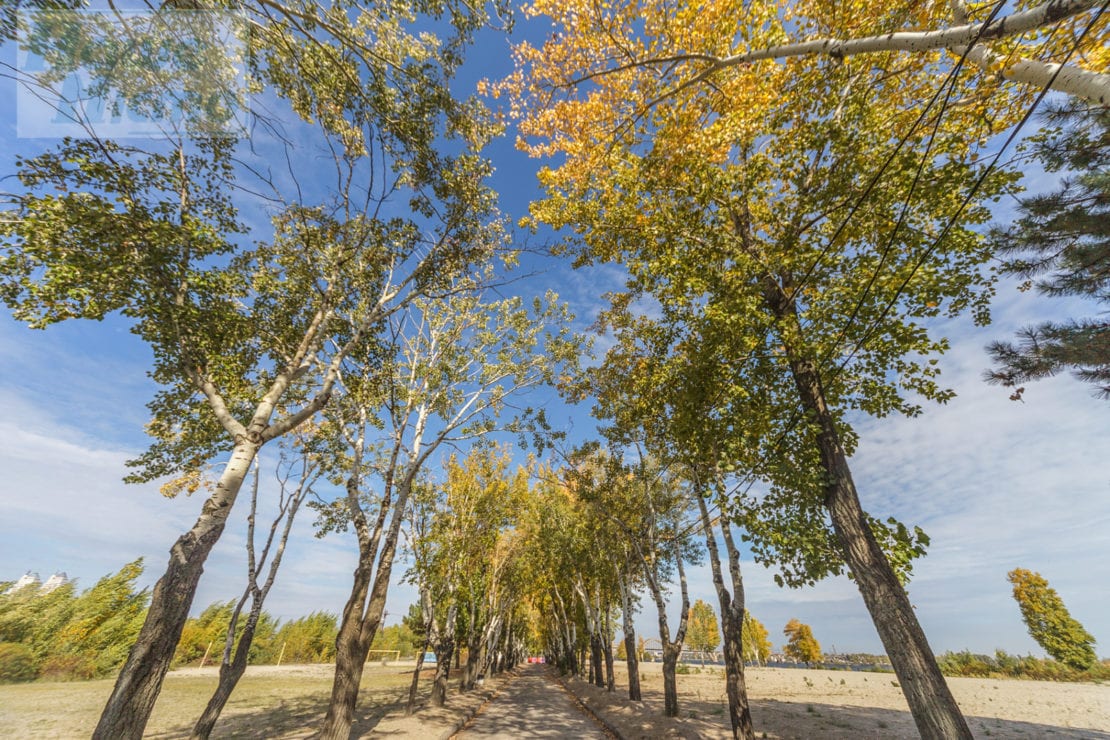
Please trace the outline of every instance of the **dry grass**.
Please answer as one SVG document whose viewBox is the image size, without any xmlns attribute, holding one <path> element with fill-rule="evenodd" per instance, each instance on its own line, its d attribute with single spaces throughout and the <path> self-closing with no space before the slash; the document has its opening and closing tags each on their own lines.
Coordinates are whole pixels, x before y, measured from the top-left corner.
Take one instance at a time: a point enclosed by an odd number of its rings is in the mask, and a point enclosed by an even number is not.
<svg viewBox="0 0 1110 740">
<path fill-rule="evenodd" d="M 333 665 L 317 666 L 249 667 L 225 708 L 215 734 L 220 737 L 247 738 L 301 738 L 309 736 L 323 717 L 331 687 Z M 0 686 L 0 725 L 6 738 L 88 738 L 113 687 L 113 678 L 95 681 L 62 683 L 42 682 Z M 147 738 L 186 738 L 217 684 L 215 668 L 175 670 L 168 675 L 147 729 Z M 360 735 L 370 730 L 385 713 L 400 706 L 411 679 L 411 667 L 368 665 L 364 674 L 354 730 Z"/>
</svg>

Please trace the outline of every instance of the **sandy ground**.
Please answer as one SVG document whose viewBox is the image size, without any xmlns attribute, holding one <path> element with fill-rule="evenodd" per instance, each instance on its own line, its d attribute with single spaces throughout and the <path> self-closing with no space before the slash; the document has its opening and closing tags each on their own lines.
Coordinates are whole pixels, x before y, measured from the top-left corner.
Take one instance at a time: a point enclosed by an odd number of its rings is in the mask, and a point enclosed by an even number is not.
<svg viewBox="0 0 1110 740">
<path fill-rule="evenodd" d="M 477 714 L 455 737 L 459 740 L 531 740 L 569 738 L 584 740 L 605 740 L 609 735 L 578 707 L 576 701 L 550 676 L 546 666 L 526 665 L 518 669 L 520 675 L 503 687 L 496 697 Z"/>
<path fill-rule="evenodd" d="M 236 689 L 215 728 L 213 738 L 302 739 L 313 736 L 326 711 L 334 670 L 334 665 L 289 665 L 280 667 L 251 665 Z M 53 739 L 88 738 L 113 687 L 113 678 L 92 681 L 52 682 L 0 685 L 0 738 L 48 738 Z M 411 664 L 366 665 L 351 737 L 375 737 L 385 734 L 429 740 L 448 737 L 491 696 L 490 689 L 458 695 L 453 680 L 447 708 L 421 710 L 417 724 L 402 715 L 413 668 Z M 186 738 L 216 685 L 216 667 L 179 669 L 168 673 L 144 737 L 162 740 Z M 431 681 L 423 680 L 419 697 L 425 702 Z M 424 678 L 430 679 L 431 671 L 424 671 Z"/>
<path fill-rule="evenodd" d="M 919 737 L 894 674 L 798 669 L 747 669 L 747 685 L 757 737 L 778 738 L 914 738 Z M 949 683 L 976 737 L 1009 738 L 1085 738 L 1110 740 L 1110 685 L 1101 685 L 1012 680 L 949 678 Z M 723 669 L 711 668 L 677 677 L 680 700 L 680 718 L 663 718 L 662 676 L 660 664 L 641 665 L 644 702 L 640 705 L 627 701 L 627 678 L 623 665 L 619 666 L 614 694 L 571 678 L 566 683 L 584 703 L 627 738 L 730 738 Z"/>
<path fill-rule="evenodd" d="M 798 669 L 749 669 L 746 674 L 757 736 L 772 738 L 916 738 L 917 734 L 894 674 Z M 480 691 L 458 695 L 453 675 L 446 708 L 423 707 L 411 718 L 401 712 L 413 667 L 370 665 L 365 672 L 353 737 L 448 738 L 475 712 L 478 716 L 468 728 L 495 737 L 522 737 L 520 728 L 543 728 L 542 737 L 577 737 L 575 729 L 559 730 L 541 716 L 545 705 L 571 705 L 557 682 L 545 681 L 536 685 L 508 676 L 491 678 Z M 976 738 L 1082 738 L 1110 740 L 1110 685 L 948 678 Z M 718 667 L 678 676 L 681 714 L 676 720 L 662 717 L 662 678 L 659 664 L 642 665 L 644 703 L 627 702 L 627 683 L 623 665 L 618 666 L 617 691 L 610 693 L 574 678 L 564 682 L 590 709 L 626 738 L 730 738 L 723 672 Z M 334 666 L 251 666 L 216 728 L 215 738 L 306 738 L 312 735 L 325 711 Z M 111 680 L 80 682 L 0 685 L 0 738 L 87 738 L 111 689 Z M 216 684 L 214 668 L 171 671 L 148 728 L 147 738 L 185 738 Z M 526 677 L 538 669 L 522 665 L 517 671 Z M 422 681 L 421 698 L 426 699 L 429 682 Z M 495 697 L 511 698 L 500 707 Z"/>
</svg>

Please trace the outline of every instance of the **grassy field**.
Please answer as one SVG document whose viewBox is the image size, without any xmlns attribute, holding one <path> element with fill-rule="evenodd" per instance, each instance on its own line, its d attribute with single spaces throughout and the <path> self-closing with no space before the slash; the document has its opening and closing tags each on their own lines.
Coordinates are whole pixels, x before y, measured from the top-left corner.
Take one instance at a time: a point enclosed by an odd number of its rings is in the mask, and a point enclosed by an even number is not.
<svg viewBox="0 0 1110 740">
<path fill-rule="evenodd" d="M 250 667 L 240 682 L 223 713 L 214 736 L 236 738 L 297 738 L 309 736 L 324 715 L 331 686 L 333 665 Z M 0 686 L 0 725 L 5 738 L 78 738 L 90 736 L 115 679 L 60 683 L 40 682 Z M 165 680 L 163 690 L 147 728 L 147 738 L 186 738 L 217 684 L 215 668 L 172 671 Z M 386 712 L 401 705 L 411 679 L 411 667 L 368 665 L 364 674 L 355 728 L 359 735 L 371 729 Z"/>
</svg>

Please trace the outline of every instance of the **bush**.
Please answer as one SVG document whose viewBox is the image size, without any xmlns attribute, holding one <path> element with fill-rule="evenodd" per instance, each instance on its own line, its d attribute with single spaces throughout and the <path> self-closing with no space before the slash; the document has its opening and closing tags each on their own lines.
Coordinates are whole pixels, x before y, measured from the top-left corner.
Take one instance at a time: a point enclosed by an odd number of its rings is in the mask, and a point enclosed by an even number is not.
<svg viewBox="0 0 1110 740">
<path fill-rule="evenodd" d="M 948 652 L 938 658 L 938 662 L 943 674 L 951 676 L 1004 678 L 1016 678 L 1055 681 L 1096 681 L 1110 678 L 1110 667 L 1105 663 L 1097 663 L 1085 670 L 1080 670 L 1058 661 L 1027 656 L 1015 656 L 998 649 L 994 657 L 974 654 L 967 650 L 957 653 Z"/>
<path fill-rule="evenodd" d="M 309 615 L 282 625 L 275 635 L 273 642 L 274 648 L 280 656 L 283 645 L 285 649 L 282 663 L 324 663 L 333 661 L 335 657 L 335 642 L 338 630 L 338 621 L 336 615 L 323 612 L 315 612 Z M 275 656 L 266 662 L 277 661 Z"/>
<path fill-rule="evenodd" d="M 691 673 L 691 669 L 689 665 L 684 663 L 677 664 L 675 672 L 680 675 L 687 675 Z"/>
<path fill-rule="evenodd" d="M 62 654 L 48 657 L 43 663 L 39 674 L 41 679 L 59 681 L 85 680 L 97 677 L 98 672 L 95 660 L 87 654 Z"/>
<path fill-rule="evenodd" d="M 8 683 L 30 681 L 36 678 L 37 671 L 34 654 L 29 647 L 19 643 L 6 642 L 0 644 L 0 683 Z"/>
</svg>

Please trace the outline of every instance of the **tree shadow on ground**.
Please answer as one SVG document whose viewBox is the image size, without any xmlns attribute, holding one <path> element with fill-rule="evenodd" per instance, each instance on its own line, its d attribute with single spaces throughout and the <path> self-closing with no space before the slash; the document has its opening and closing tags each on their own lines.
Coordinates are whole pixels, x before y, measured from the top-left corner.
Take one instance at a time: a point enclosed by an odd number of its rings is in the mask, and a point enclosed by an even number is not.
<svg viewBox="0 0 1110 740">
<path fill-rule="evenodd" d="M 918 739 L 919 734 L 908 710 L 813 702 L 770 699 L 752 699 L 750 705 L 756 737 L 781 740 Z M 684 693 L 680 699 L 680 717 L 672 718 L 663 717 L 661 692 L 652 688 L 644 692 L 644 702 L 631 703 L 620 691 L 609 693 L 575 680 L 574 689 L 592 709 L 630 740 L 645 738 L 702 738 L 706 740 L 724 740 L 731 737 L 727 701 L 722 690 L 696 696 Z M 974 736 L 978 738 L 1089 740 L 1110 740 L 1110 731 L 1075 727 L 1065 727 L 1033 722 L 964 714 Z"/>
<path fill-rule="evenodd" d="M 221 716 L 212 733 L 213 738 L 233 738 L 247 740 L 266 740 L 281 738 L 288 740 L 314 737 L 328 709 L 329 694 L 323 693 L 318 695 L 277 698 L 275 703 L 269 706 L 244 709 L 229 706 Z M 361 737 L 370 733 L 388 712 L 403 709 L 408 689 L 380 689 L 369 691 L 364 688 L 360 695 L 352 728 L 352 737 Z M 153 740 L 167 740 L 191 736 L 193 723 L 173 727 L 166 731 L 145 735 Z"/>
<path fill-rule="evenodd" d="M 765 699 L 750 703 L 758 738 L 764 732 L 768 737 L 789 738 L 918 738 L 919 734 L 909 711 L 846 705 L 794 702 Z M 977 738 L 1054 738 L 1082 740 L 1110 740 L 1110 732 L 1083 728 L 1061 727 L 1015 720 L 964 715 L 973 734 Z M 696 713 L 700 710 L 712 712 L 719 705 L 709 702 L 688 702 L 687 709 Z M 723 728 L 728 728 L 727 704 L 720 713 Z"/>
</svg>

